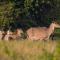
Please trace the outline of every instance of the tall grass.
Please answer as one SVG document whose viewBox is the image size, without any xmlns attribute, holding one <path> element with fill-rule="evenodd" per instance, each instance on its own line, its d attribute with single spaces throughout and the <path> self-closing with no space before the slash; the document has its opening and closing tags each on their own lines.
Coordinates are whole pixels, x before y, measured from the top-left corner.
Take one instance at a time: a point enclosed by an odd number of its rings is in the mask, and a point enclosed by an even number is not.
<svg viewBox="0 0 60 60">
<path fill-rule="evenodd" d="M 16 41 L 17 40 L 13 41 L 0 41 L 0 60 L 60 60 L 60 41 L 34 41 L 24 40 L 20 41 L 22 40 Z"/>
</svg>

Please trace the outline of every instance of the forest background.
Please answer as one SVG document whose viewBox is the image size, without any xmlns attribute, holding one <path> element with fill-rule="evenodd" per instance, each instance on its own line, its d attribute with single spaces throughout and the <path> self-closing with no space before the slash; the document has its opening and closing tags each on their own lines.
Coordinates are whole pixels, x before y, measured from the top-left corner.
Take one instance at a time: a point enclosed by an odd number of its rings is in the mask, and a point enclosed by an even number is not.
<svg viewBox="0 0 60 60">
<path fill-rule="evenodd" d="M 8 28 L 7 29 L 11 27 L 12 29 L 12 27 L 17 28 L 28 29 L 26 28 L 39 26 L 44 26 L 48 27 L 50 23 L 54 20 L 57 20 L 55 21 L 60 22 L 60 0 L 0 0 L 0 29 L 4 28 Z"/>
</svg>

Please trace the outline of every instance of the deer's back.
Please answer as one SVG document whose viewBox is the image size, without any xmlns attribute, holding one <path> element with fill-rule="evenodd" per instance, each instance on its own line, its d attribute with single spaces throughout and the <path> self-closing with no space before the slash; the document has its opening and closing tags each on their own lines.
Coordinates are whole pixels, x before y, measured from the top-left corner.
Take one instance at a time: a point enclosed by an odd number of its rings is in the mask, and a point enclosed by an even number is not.
<svg viewBox="0 0 60 60">
<path fill-rule="evenodd" d="M 27 30 L 27 34 L 29 39 L 34 40 L 32 39 L 37 40 L 41 40 L 45 38 L 46 38 L 47 34 L 47 28 L 45 27 L 40 28 L 42 27 L 36 27 L 38 28 L 31 28 Z"/>
</svg>

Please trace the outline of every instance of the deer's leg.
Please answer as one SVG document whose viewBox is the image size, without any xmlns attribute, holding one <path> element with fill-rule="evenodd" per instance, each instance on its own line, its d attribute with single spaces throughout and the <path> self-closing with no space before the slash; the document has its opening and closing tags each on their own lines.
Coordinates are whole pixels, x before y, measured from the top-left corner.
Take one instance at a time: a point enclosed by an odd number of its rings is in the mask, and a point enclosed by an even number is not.
<svg viewBox="0 0 60 60">
<path fill-rule="evenodd" d="M 50 36 L 47 37 L 46 36 L 44 40 L 49 40 L 49 38 Z"/>
<path fill-rule="evenodd" d="M 53 41 L 54 39 L 54 33 L 50 36 Z"/>
</svg>

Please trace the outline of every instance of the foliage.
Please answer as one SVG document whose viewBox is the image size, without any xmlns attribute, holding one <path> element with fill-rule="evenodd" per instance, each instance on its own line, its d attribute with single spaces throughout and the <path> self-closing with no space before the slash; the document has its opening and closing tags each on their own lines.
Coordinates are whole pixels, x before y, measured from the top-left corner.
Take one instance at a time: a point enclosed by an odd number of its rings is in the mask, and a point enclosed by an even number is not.
<svg viewBox="0 0 60 60">
<path fill-rule="evenodd" d="M 1 27 L 7 25 L 8 28 L 10 26 L 8 25 L 12 22 L 14 22 L 14 16 L 13 18 L 14 14 L 13 15 L 14 8 L 14 4 L 8 1 L 2 1 L 0 4 L 0 25 Z M 3 2 L 4 2 L 4 3 L 3 4 Z"/>
<path fill-rule="evenodd" d="M 24 23 L 26 25 L 28 23 L 28 27 L 29 26 L 31 22 L 30 19 L 32 20 L 32 24 L 35 25 L 40 25 L 38 26 L 45 25 L 43 26 L 48 25 L 51 23 L 52 19 L 49 18 L 54 18 L 55 16 L 58 20 L 59 22 L 60 16 L 60 0 L 0 0 L 0 25 L 1 27 L 7 25 L 8 26 L 11 24 L 9 23 L 14 23 L 16 26 L 16 22 Z M 27 22 L 24 21 L 28 20 L 28 22 Z M 24 22 L 22 22 L 22 18 L 23 20 Z M 36 24 L 33 24 L 34 23 Z"/>
</svg>

